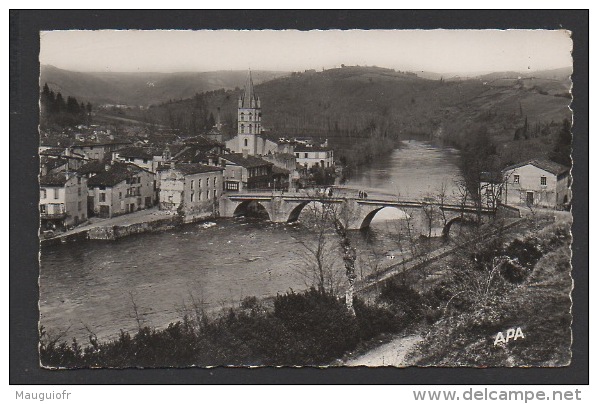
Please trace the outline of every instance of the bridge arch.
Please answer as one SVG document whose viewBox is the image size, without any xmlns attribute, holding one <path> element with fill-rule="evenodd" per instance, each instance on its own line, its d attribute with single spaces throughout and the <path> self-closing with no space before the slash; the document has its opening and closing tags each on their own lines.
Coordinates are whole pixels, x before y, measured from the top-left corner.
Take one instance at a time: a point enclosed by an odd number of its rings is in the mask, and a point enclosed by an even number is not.
<svg viewBox="0 0 598 404">
<path fill-rule="evenodd" d="M 359 229 L 364 229 L 370 226 L 371 223 L 375 216 L 381 211 L 386 208 L 391 209 L 393 209 L 404 214 L 406 217 L 410 217 L 409 213 L 399 207 L 391 206 L 378 206 L 365 215 L 361 222 L 359 226 Z"/>
<path fill-rule="evenodd" d="M 245 200 L 239 203 L 235 208 L 233 213 L 233 217 L 243 216 L 247 216 L 252 210 L 256 210 L 265 212 L 268 217 L 268 219 L 272 220 L 272 215 L 267 206 L 263 204 L 258 200 L 251 199 L 249 200 Z"/>
<path fill-rule="evenodd" d="M 299 204 L 292 209 L 289 214 L 287 219 L 287 223 L 289 223 L 296 222 L 299 218 L 300 215 L 302 211 L 309 203 L 314 202 L 312 201 L 307 201 Z"/>
<path fill-rule="evenodd" d="M 451 219 L 447 222 L 443 228 L 441 236 L 445 238 L 449 236 L 450 230 L 453 224 L 457 223 L 462 225 L 473 226 L 479 224 L 478 220 L 475 216 L 469 215 L 460 215 Z"/>
</svg>

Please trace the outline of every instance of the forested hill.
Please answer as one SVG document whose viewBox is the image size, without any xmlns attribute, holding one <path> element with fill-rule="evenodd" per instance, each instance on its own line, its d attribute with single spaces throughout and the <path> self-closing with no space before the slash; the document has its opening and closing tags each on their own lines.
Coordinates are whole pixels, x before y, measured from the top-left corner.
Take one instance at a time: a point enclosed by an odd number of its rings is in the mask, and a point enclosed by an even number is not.
<svg viewBox="0 0 598 404">
<path fill-rule="evenodd" d="M 169 73 L 152 73 L 136 72 L 132 73 L 112 72 L 77 72 L 60 69 L 53 66 L 43 65 L 40 72 L 40 82 L 42 87 L 46 82 L 52 91 L 65 95 L 87 100 L 95 105 L 106 104 L 122 104 L 140 106 L 145 106 L 174 99 L 183 99 L 191 97 L 195 94 L 218 89 L 232 89 L 236 87 L 243 88 L 247 75 L 246 71 L 185 72 Z M 253 71 L 254 82 L 257 83 L 290 74 L 286 72 L 268 71 Z"/>
<path fill-rule="evenodd" d="M 524 75 L 514 72 L 474 79 L 454 80 L 432 80 L 421 78 L 414 74 L 373 67 L 344 67 L 318 72 L 304 72 L 268 81 L 256 86 L 256 91 L 262 102 L 263 126 L 275 133 L 283 135 L 303 134 L 330 137 L 396 137 L 427 136 L 441 138 L 462 146 L 476 138 L 479 134 L 488 135 L 506 147 L 517 139 L 532 144 L 550 144 L 539 148 L 539 153 L 547 155 L 552 140 L 561 129 L 563 119 L 571 119 L 569 90 L 571 83 L 567 75 L 546 74 Z M 221 119 L 232 129 L 235 125 L 238 91 L 214 91 L 186 100 L 165 103 L 154 107 L 145 116 L 185 133 L 202 126 L 189 121 L 212 113 L 215 117 L 217 108 L 221 108 Z M 520 146 L 514 146 L 511 151 L 514 159 L 519 158 Z"/>
</svg>

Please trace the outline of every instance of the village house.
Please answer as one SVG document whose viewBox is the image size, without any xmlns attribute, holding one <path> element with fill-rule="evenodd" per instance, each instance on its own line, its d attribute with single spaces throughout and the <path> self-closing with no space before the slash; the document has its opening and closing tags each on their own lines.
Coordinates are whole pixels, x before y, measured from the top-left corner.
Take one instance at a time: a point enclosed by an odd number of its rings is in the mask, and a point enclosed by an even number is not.
<svg viewBox="0 0 598 404">
<path fill-rule="evenodd" d="M 299 173 L 296 168 L 297 165 L 295 155 L 290 153 L 269 153 L 260 157 L 264 160 L 274 164 L 273 169 L 272 167 L 275 184 L 276 189 L 294 187 L 299 179 Z"/>
<path fill-rule="evenodd" d="M 570 169 L 560 164 L 544 159 L 534 159 L 504 168 L 502 174 L 505 182 L 503 188 L 503 204 L 537 206 L 551 208 L 562 208 L 567 206 L 571 201 L 571 182 Z"/>
<path fill-rule="evenodd" d="M 86 141 L 73 144 L 70 148 L 72 152 L 85 156 L 90 159 L 103 161 L 107 156 L 111 158 L 111 153 L 115 151 L 131 145 L 130 141 L 109 140 L 102 142 L 92 142 Z"/>
<path fill-rule="evenodd" d="M 71 172 L 60 172 L 41 176 L 39 180 L 40 184 L 40 200 L 39 204 L 41 224 L 42 231 L 46 230 L 65 229 L 79 224 L 87 220 L 87 179 Z"/>
<path fill-rule="evenodd" d="M 187 222 L 194 219 L 217 216 L 219 211 L 219 199 L 222 193 L 223 185 L 223 168 L 219 167 L 200 164 L 177 164 L 173 163 L 169 166 L 164 166 L 159 169 L 160 184 L 159 199 L 159 209 L 181 214 Z"/>
<path fill-rule="evenodd" d="M 152 207 L 155 203 L 156 198 L 155 183 L 155 175 L 148 170 L 129 163 L 112 162 L 104 165 L 104 170 L 90 177 L 88 181 L 90 210 L 96 215 L 103 218 L 108 218 Z M 86 167 L 84 166 L 80 171 L 86 171 Z"/>
<path fill-rule="evenodd" d="M 269 189 L 273 187 L 273 183 L 272 170 L 273 164 L 261 158 L 243 153 L 233 153 L 220 156 L 220 165 L 225 167 L 224 174 L 224 191 L 239 191 L 255 189 Z"/>
<path fill-rule="evenodd" d="M 40 174 L 42 176 L 53 173 L 73 171 L 77 170 L 89 160 L 86 157 L 72 152 L 67 148 L 46 148 L 39 151 L 40 157 Z"/>
<path fill-rule="evenodd" d="M 113 152 L 112 153 L 112 160 L 131 163 L 154 173 L 156 172 L 161 162 L 164 161 L 164 151 L 157 148 L 147 147 L 127 147 Z M 170 157 L 170 153 L 166 152 L 168 158 Z"/>
<path fill-rule="evenodd" d="M 334 167 L 334 153 L 331 148 L 313 145 L 314 146 L 304 145 L 297 145 L 294 150 L 297 163 L 307 168 L 319 167 L 326 168 Z"/>
</svg>

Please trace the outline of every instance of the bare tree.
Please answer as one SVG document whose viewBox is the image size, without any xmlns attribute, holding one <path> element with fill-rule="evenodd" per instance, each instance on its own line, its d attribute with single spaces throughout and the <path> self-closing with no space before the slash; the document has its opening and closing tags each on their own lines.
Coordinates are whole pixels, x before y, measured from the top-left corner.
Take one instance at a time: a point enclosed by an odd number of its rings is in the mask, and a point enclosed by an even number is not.
<svg viewBox="0 0 598 404">
<path fill-rule="evenodd" d="M 439 206 L 440 213 L 442 218 L 443 226 L 446 226 L 447 222 L 447 219 L 446 214 L 443 208 L 444 208 L 447 199 L 448 185 L 448 184 L 444 179 L 438 187 L 437 192 L 435 196 Z"/>
<path fill-rule="evenodd" d="M 336 293 L 338 285 L 338 277 L 335 270 L 336 255 L 336 244 L 334 240 L 334 234 L 331 227 L 330 209 L 320 202 L 312 202 L 305 207 L 302 213 L 302 222 L 314 235 L 306 239 L 297 239 L 304 248 L 298 252 L 304 265 L 297 268 L 297 271 L 304 279 L 306 286 L 314 286 L 319 292 Z"/>
<path fill-rule="evenodd" d="M 319 209 L 308 209 L 308 213 L 314 220 L 308 227 L 313 227 L 316 231 L 315 244 L 306 249 L 312 261 L 312 273 L 320 290 L 326 290 L 321 286 L 325 284 L 329 285 L 334 278 L 334 271 L 330 273 L 327 284 L 326 276 L 328 265 L 325 259 L 318 258 L 328 256 L 329 246 L 327 239 L 328 232 L 332 230 L 336 234 L 340 251 L 340 257 L 343 262 L 348 285 L 345 295 L 346 305 L 349 312 L 354 315 L 353 301 L 354 287 L 357 278 L 356 267 L 357 253 L 351 242 L 348 231 L 354 218 L 354 213 L 350 207 L 347 199 L 342 202 L 325 192 L 316 192 L 311 195 L 316 203 L 308 204 Z"/>
</svg>

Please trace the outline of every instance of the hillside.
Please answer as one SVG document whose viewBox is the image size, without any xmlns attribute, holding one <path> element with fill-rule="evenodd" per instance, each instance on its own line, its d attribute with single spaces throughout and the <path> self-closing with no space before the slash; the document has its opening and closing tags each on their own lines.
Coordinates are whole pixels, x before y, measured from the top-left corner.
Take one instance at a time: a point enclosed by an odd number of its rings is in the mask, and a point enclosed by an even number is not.
<svg viewBox="0 0 598 404">
<path fill-rule="evenodd" d="M 40 79 L 41 87 L 46 82 L 54 92 L 59 92 L 66 96 L 72 96 L 95 104 L 113 104 L 140 105 L 145 106 L 174 99 L 183 99 L 192 97 L 197 93 L 219 89 L 232 89 L 243 86 L 247 75 L 246 71 L 187 72 L 175 73 L 151 73 L 137 72 L 133 73 L 111 72 L 74 72 L 46 65 L 41 66 Z M 264 71 L 253 71 L 254 82 L 257 83 L 290 74 L 286 72 Z"/>
<path fill-rule="evenodd" d="M 546 77 L 558 77 L 557 73 L 536 72 L 533 77 L 510 78 L 510 73 L 494 75 L 485 79 L 449 80 L 432 80 L 421 78 L 414 74 L 373 67 L 346 67 L 318 72 L 295 73 L 256 85 L 256 91 L 262 100 L 263 126 L 274 133 L 282 135 L 306 134 L 331 138 L 334 143 L 336 138 L 375 136 L 397 138 L 417 136 L 432 137 L 462 146 L 468 145 L 478 134 L 487 134 L 506 146 L 505 152 L 518 159 L 526 157 L 521 153 L 529 151 L 521 142 L 540 155 L 546 155 L 552 148 L 552 141 L 564 118 L 571 119 L 569 90 L 571 83 L 567 76 L 560 80 Z M 221 111 L 221 118 L 231 129 L 235 126 L 238 91 L 214 91 L 193 99 L 166 103 L 152 108 L 145 115 L 164 124 L 177 127 L 184 133 L 189 131 L 189 125 L 185 126 L 185 119 L 195 113 L 199 104 L 215 115 L 218 107 Z M 526 117 L 530 133 L 512 148 L 515 131 L 524 126 Z"/>
</svg>

